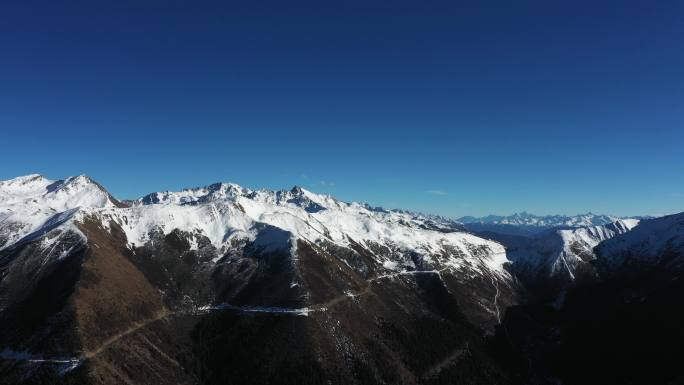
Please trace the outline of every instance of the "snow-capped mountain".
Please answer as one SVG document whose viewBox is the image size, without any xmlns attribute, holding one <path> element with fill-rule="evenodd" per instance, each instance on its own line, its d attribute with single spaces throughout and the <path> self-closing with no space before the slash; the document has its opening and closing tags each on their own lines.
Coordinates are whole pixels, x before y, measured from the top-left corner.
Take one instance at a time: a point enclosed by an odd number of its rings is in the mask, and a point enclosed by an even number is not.
<svg viewBox="0 0 684 385">
<path fill-rule="evenodd" d="M 245 370 L 254 381 L 270 382 L 284 370 L 262 371 L 264 361 L 276 366 L 291 365 L 290 357 L 320 369 L 298 369 L 295 377 L 303 380 L 311 375 L 346 379 L 344 383 L 366 383 L 363 373 L 391 376 L 398 372 L 418 383 L 423 375 L 438 376 L 444 365 L 453 365 L 448 358 L 464 349 L 485 354 L 483 333 L 491 333 L 507 307 L 517 303 L 517 282 L 506 269 L 508 262 L 503 245 L 462 231 L 456 222 L 439 217 L 373 208 L 365 204 L 344 202 L 297 187 L 282 191 L 252 190 L 228 182 L 174 192 L 156 192 L 125 204 L 113 198 L 104 188 L 84 175 L 55 182 L 34 174 L 0 183 L 0 235 L 0 372 L 6 379 L 34 376 L 48 382 L 102 383 L 98 372 L 116 370 L 123 383 L 146 383 L 147 372 L 128 371 L 128 366 L 142 362 L 154 375 L 178 383 L 220 383 L 237 381 Z M 228 352 L 251 345 L 252 354 L 236 356 Z M 197 365 L 209 366 L 213 370 L 195 372 Z M 214 362 L 217 356 L 232 357 L 229 361 Z M 483 366 L 482 373 L 493 373 L 491 368 Z M 416 364 L 411 356 L 423 357 Z"/>
<path fill-rule="evenodd" d="M 0 182 L 0 250 L 41 229 L 45 230 L 65 221 L 79 209 L 114 207 L 119 207 L 123 206 L 98 184 L 88 177 L 83 175 L 56 181 L 34 174 Z"/>
</svg>

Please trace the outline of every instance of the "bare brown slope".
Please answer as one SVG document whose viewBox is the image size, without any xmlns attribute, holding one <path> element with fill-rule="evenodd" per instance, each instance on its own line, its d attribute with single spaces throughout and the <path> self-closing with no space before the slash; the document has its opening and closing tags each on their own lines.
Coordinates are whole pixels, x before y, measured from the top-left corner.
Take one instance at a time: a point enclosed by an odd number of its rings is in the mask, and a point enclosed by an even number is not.
<svg viewBox="0 0 684 385">
<path fill-rule="evenodd" d="M 81 276 L 72 299 L 74 305 L 79 335 L 83 349 L 81 356 L 86 359 L 90 379 L 97 384 L 141 384 L 167 383 L 168 378 L 174 378 L 176 382 L 183 383 L 184 377 L 175 358 L 164 352 L 170 348 L 165 345 L 166 336 L 163 323 L 170 313 L 164 305 L 160 294 L 145 277 L 123 254 L 126 242 L 125 236 L 118 226 L 112 225 L 110 232 L 102 228 L 100 222 L 95 220 L 87 220 L 78 226 L 87 237 L 89 249 L 82 267 Z"/>
</svg>

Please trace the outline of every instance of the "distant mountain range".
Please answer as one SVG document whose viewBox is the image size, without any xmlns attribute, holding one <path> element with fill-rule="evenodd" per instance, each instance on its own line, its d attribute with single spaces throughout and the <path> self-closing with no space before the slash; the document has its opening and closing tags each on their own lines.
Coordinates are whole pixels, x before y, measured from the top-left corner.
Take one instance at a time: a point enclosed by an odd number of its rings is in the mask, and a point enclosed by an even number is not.
<svg viewBox="0 0 684 385">
<path fill-rule="evenodd" d="M 526 226 L 530 226 L 546 228 L 555 227 L 573 227 L 603 225 L 613 222 L 620 217 L 604 215 L 598 215 L 591 213 L 581 214 L 573 216 L 559 215 L 553 215 L 539 216 L 525 212 L 521 212 L 508 216 L 491 215 L 483 217 L 477 217 L 467 216 L 456 219 L 463 223 L 469 224 L 473 223 L 486 224 Z"/>
<path fill-rule="evenodd" d="M 101 185 L 85 175 L 56 180 L 30 175 L 0 182 L 0 377 L 6 384 L 206 384 L 235 383 L 424 384 L 469 383 L 479 384 L 622 383 L 610 377 L 618 370 L 639 383 L 674 383 L 683 379 L 674 356 L 684 340 L 681 330 L 684 287 L 679 278 L 684 269 L 684 213 L 658 218 L 617 218 L 603 215 L 537 216 L 530 214 L 451 219 L 399 210 L 386 210 L 361 203 L 348 203 L 298 187 L 277 191 L 248 189 L 228 182 L 177 191 L 154 192 L 135 200 L 119 201 Z M 575 371 L 576 360 L 588 371 Z M 633 357 L 650 352 L 640 363 Z"/>
<path fill-rule="evenodd" d="M 650 217 L 621 217 L 588 213 L 571 216 L 563 215 L 553 215 L 539 216 L 525 212 L 521 212 L 508 216 L 491 215 L 483 217 L 477 217 L 467 216 L 456 219 L 463 224 L 465 228 L 478 232 L 483 231 L 490 231 L 515 235 L 532 235 L 549 229 L 558 228 L 566 228 L 566 229 L 583 227 L 607 225 L 621 219 L 647 219 Z"/>
</svg>

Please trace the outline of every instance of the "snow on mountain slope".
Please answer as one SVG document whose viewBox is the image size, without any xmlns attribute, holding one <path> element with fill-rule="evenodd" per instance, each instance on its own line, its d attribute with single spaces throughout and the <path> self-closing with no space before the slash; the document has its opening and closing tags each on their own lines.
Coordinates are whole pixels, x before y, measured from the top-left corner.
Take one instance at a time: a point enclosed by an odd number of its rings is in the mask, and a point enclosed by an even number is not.
<svg viewBox="0 0 684 385">
<path fill-rule="evenodd" d="M 556 233 L 561 237 L 563 247 L 551 267 L 552 274 L 556 273 L 563 270 L 567 271 L 571 278 L 575 279 L 574 272 L 579 264 L 595 259 L 593 250 L 597 245 L 606 240 L 627 232 L 639 224 L 639 220 L 633 219 L 621 219 L 607 225 L 584 227 L 568 230 L 560 230 Z"/>
<path fill-rule="evenodd" d="M 635 266 L 639 268 L 660 265 L 672 267 L 681 267 L 684 262 L 684 213 L 681 213 L 643 221 L 631 231 L 609 240 L 600 244 L 596 249 L 600 269 L 607 274 L 626 267 Z"/>
<path fill-rule="evenodd" d="M 0 182 L 0 250 L 8 247 L 32 233 L 47 230 L 61 223 L 65 222 L 80 209 L 114 207 L 122 205 L 98 184 L 88 177 L 83 175 L 56 181 L 50 180 L 38 175 L 34 174 Z"/>
<path fill-rule="evenodd" d="M 607 225 L 583 227 L 571 229 L 555 230 L 544 233 L 528 241 L 524 241 L 519 244 L 510 244 L 508 248 L 509 257 L 513 262 L 514 269 L 525 274 L 531 275 L 535 278 L 562 276 L 574 281 L 579 269 L 589 269 L 589 261 L 596 259 L 593 249 L 603 241 L 628 232 L 638 224 L 640 220 L 632 219 L 621 219 Z"/>
<path fill-rule="evenodd" d="M 455 226 L 453 222 L 436 217 L 416 215 L 404 212 L 373 209 L 363 204 L 341 202 L 329 196 L 316 194 L 298 187 L 288 191 L 249 190 L 234 184 L 219 183 L 205 187 L 174 192 L 156 192 L 138 200 L 133 207 L 95 210 L 105 221 L 114 220 L 124 231 L 130 243 L 138 246 L 147 243 L 156 230 L 166 234 L 176 229 L 192 234 L 196 237 L 207 237 L 222 256 L 236 241 L 247 240 L 266 251 L 291 248 L 298 238 L 312 243 L 329 242 L 342 247 L 349 247 L 354 242 L 370 248 L 381 245 L 395 251 L 390 258 L 379 261 L 384 267 L 397 271 L 417 269 L 417 262 L 431 266 L 440 261 L 442 266 L 461 267 L 466 265 L 477 271 L 490 271 L 502 275 L 508 275 L 502 266 L 507 261 L 503 247 L 499 244 L 462 232 L 447 232 Z M 288 236 L 272 232 L 272 228 L 284 230 Z M 450 254 L 444 248 L 456 250 Z M 196 248 L 198 238 L 192 241 Z"/>
</svg>

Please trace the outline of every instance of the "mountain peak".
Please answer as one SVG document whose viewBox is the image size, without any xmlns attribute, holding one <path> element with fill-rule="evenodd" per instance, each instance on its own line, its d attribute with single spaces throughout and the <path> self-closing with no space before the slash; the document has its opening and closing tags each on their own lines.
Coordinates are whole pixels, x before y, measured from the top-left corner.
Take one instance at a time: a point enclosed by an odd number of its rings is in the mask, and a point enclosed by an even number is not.
<svg viewBox="0 0 684 385">
<path fill-rule="evenodd" d="M 43 178 L 44 179 L 45 179 L 43 175 L 35 173 L 33 174 L 29 174 L 22 176 L 20 176 L 7 180 L 0 181 L 0 183 L 9 182 L 25 182 Z"/>
<path fill-rule="evenodd" d="M 105 191 L 105 189 L 91 178 L 85 174 L 79 174 L 81 175 L 73 176 L 69 177 L 62 181 L 61 181 L 63 186 L 69 186 L 73 188 L 84 188 L 91 185 L 96 187 L 101 190 Z"/>
<path fill-rule="evenodd" d="M 295 185 L 290 191 L 291 192 L 294 194 L 300 194 L 304 193 L 305 190 L 300 186 L 299 185 Z"/>
<path fill-rule="evenodd" d="M 54 182 L 38 174 L 32 174 L 1 181 L 0 182 L 0 202 L 7 204 L 20 201 L 29 197 L 38 196 L 44 194 L 50 185 L 54 183 Z"/>
<path fill-rule="evenodd" d="M 0 237 L 0 248 L 7 247 L 21 238 L 38 230 L 48 228 L 54 223 L 62 221 L 81 209 L 95 209 L 121 207 L 126 206 L 114 198 L 98 183 L 86 175 L 73 176 L 62 180 L 53 181 L 37 174 L 32 174 L 7 181 L 0 182 L 0 216 L 4 222 L 12 224 L 13 230 Z"/>
<path fill-rule="evenodd" d="M 234 183 L 226 182 L 217 182 L 206 186 L 200 187 L 185 188 L 179 191 L 161 191 L 150 193 L 135 201 L 139 205 L 162 204 L 193 204 L 221 199 L 232 198 L 242 195 L 246 195 L 252 193 L 252 191 Z"/>
</svg>

